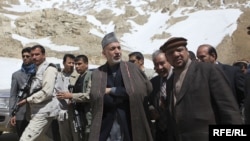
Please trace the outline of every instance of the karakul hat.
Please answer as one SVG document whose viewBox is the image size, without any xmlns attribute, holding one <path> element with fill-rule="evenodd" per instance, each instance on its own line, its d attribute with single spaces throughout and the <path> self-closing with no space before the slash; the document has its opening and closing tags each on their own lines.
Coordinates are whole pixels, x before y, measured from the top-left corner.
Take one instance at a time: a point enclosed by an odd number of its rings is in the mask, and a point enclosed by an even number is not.
<svg viewBox="0 0 250 141">
<path fill-rule="evenodd" d="M 168 38 L 167 42 L 166 42 L 160 47 L 160 51 L 161 50 L 164 52 L 169 49 L 172 48 L 181 46 L 185 46 L 186 48 L 187 43 L 187 39 L 186 39 L 182 37 L 173 37 L 169 39 Z"/>
<path fill-rule="evenodd" d="M 106 34 L 102 40 L 101 45 L 102 43 L 102 48 L 103 48 L 109 44 L 113 42 L 119 42 L 117 38 L 116 37 L 114 32 L 112 32 L 107 34 Z"/>
</svg>

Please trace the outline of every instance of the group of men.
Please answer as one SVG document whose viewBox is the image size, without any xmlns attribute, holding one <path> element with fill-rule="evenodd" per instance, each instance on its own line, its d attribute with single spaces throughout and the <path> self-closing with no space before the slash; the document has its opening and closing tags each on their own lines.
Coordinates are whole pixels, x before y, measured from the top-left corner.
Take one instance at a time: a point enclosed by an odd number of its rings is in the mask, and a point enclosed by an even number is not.
<svg viewBox="0 0 250 141">
<path fill-rule="evenodd" d="M 76 140 L 80 140 L 79 130 L 75 128 L 73 120 L 74 118 L 74 110 L 79 111 L 79 117 L 81 117 L 81 121 L 85 123 L 82 127 L 82 140 L 87 140 L 91 120 L 89 99 L 89 95 L 91 79 L 91 73 L 88 69 L 88 58 L 84 55 L 75 56 L 71 54 L 65 54 L 63 60 L 64 69 L 60 72 L 55 65 L 46 61 L 45 47 L 38 45 L 34 45 L 36 46 L 24 48 L 22 51 L 23 64 L 21 69 L 12 74 L 10 108 L 14 106 L 16 99 L 20 92 L 25 93 L 22 98 L 17 104 L 20 107 L 17 113 L 11 117 L 11 125 L 16 126 L 17 131 L 20 141 L 47 140 L 60 140 L 65 141 Z M 29 84 L 27 84 L 27 78 L 32 74 L 33 76 Z M 24 91 L 22 88 L 24 85 L 28 85 L 29 89 Z M 84 102 L 84 105 L 76 104 L 76 107 L 73 107 L 76 102 Z M 11 108 L 9 112 L 13 112 Z M 78 109 L 82 107 L 85 108 Z M 75 67 L 76 73 L 74 70 Z"/>
<path fill-rule="evenodd" d="M 147 73 L 143 65 L 143 55 L 139 52 L 134 52 L 129 55 L 129 61 L 122 61 L 122 52 L 120 44 L 114 32 L 105 35 L 102 41 L 102 53 L 108 62 L 91 71 L 88 68 L 88 58 L 84 55 L 75 56 L 71 54 L 65 54 L 63 61 L 64 69 L 59 72 L 54 65 L 46 61 L 44 46 L 38 45 L 23 49 L 22 53 L 23 61 L 22 69 L 14 73 L 12 77 L 10 108 L 14 104 L 13 102 L 30 74 L 34 75 L 30 84 L 30 88 L 25 98 L 18 102 L 20 108 L 16 115 L 11 118 L 11 124 L 17 127 L 18 134 L 21 141 L 45 140 L 53 140 L 50 134 L 54 130 L 51 123 L 56 120 L 58 123 L 60 135 L 60 140 L 71 141 L 86 140 L 93 141 L 137 141 L 141 140 L 146 141 L 185 141 L 189 140 L 196 141 L 204 141 L 208 140 L 208 129 L 209 125 L 218 124 L 243 124 L 244 120 L 243 115 L 244 104 L 245 88 L 244 78 L 234 70 L 228 67 L 229 73 L 217 64 L 221 64 L 216 61 L 217 55 L 216 51 L 211 53 L 207 50 L 214 47 L 205 44 L 200 46 L 197 51 L 197 58 L 203 62 L 195 60 L 191 60 L 187 46 L 187 39 L 180 37 L 173 37 L 168 40 L 156 51 L 152 55 L 152 60 L 154 64 L 155 76 L 154 72 Z M 20 109 L 27 108 L 26 113 Z M 80 118 L 80 124 L 77 120 L 78 115 Z M 78 127 L 79 123 L 82 127 Z"/>
</svg>

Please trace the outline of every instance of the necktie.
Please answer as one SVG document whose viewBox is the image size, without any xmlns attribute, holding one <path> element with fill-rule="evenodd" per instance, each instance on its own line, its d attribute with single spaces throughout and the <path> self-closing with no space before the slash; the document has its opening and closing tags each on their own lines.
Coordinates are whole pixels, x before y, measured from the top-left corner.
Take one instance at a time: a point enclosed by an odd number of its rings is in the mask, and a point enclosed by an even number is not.
<svg viewBox="0 0 250 141">
<path fill-rule="evenodd" d="M 159 105 L 160 103 L 159 108 L 160 116 L 158 120 L 158 128 L 159 126 L 160 130 L 165 131 L 167 126 L 166 123 L 167 122 L 166 119 L 167 119 L 166 116 L 166 107 L 165 109 L 166 103 L 166 95 L 167 97 L 166 90 L 166 83 L 167 79 L 166 78 L 162 78 L 162 81 L 160 91 L 160 96 Z"/>
<path fill-rule="evenodd" d="M 159 100 L 160 107 L 163 107 L 161 108 L 165 107 L 166 93 L 166 78 L 162 78 L 162 81 L 160 91 L 160 102 Z"/>
<path fill-rule="evenodd" d="M 160 96 L 163 96 L 165 100 L 166 98 L 166 78 L 162 78 L 161 87 L 160 92 Z"/>
</svg>

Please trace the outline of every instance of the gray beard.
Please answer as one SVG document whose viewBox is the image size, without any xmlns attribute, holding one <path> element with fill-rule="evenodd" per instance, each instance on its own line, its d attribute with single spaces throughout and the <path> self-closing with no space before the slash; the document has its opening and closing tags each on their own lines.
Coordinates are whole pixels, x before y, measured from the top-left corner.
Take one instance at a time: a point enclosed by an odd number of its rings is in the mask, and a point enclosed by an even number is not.
<svg viewBox="0 0 250 141">
<path fill-rule="evenodd" d="M 115 64 L 122 62 L 121 61 L 121 59 L 117 60 L 112 59 L 114 65 Z"/>
</svg>

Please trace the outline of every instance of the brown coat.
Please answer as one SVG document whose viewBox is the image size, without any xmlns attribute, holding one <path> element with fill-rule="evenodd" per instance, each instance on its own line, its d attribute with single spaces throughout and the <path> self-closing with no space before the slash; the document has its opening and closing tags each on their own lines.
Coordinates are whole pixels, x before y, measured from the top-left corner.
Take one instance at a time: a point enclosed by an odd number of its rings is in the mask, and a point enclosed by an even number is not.
<svg viewBox="0 0 250 141">
<path fill-rule="evenodd" d="M 223 74 L 222 70 L 217 68 L 214 64 L 203 63 L 197 62 L 192 62 L 188 69 L 181 88 L 180 93 L 176 97 L 176 105 L 173 107 L 174 96 L 172 90 L 173 92 L 173 86 L 171 89 L 171 82 L 167 82 L 168 86 L 168 104 L 169 108 L 168 113 L 168 120 L 167 124 L 169 139 L 168 141 L 209 141 L 209 125 L 222 124 L 241 124 L 243 123 L 241 119 L 240 111 L 235 98 L 228 82 Z M 174 137 L 176 139 L 171 139 Z"/>
<path fill-rule="evenodd" d="M 145 97 L 152 91 L 152 87 L 151 83 L 144 74 L 144 73 L 137 68 L 134 63 L 126 62 L 121 61 L 120 66 L 122 77 L 126 90 L 127 94 L 129 95 L 130 107 L 131 117 L 132 137 L 133 141 L 153 141 L 147 117 L 144 109 Z M 93 71 L 92 76 L 92 84 L 90 96 L 91 101 L 92 105 L 92 113 L 93 117 L 90 132 L 89 141 L 98 141 L 99 139 L 100 132 L 102 120 L 103 110 L 103 98 L 105 93 L 105 89 L 107 84 L 107 64 L 106 64 Z"/>
</svg>

